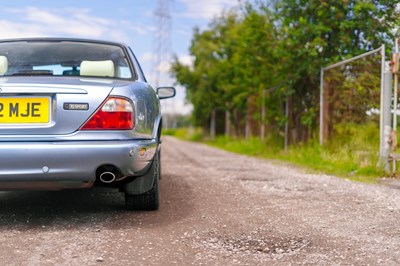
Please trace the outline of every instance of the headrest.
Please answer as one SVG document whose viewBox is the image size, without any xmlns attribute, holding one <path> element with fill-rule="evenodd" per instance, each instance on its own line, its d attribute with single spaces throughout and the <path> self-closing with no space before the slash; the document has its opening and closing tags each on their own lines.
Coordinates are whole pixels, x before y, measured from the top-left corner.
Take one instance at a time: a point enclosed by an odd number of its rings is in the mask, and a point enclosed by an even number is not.
<svg viewBox="0 0 400 266">
<path fill-rule="evenodd" d="M 3 56 L 0 56 L 0 75 L 4 75 L 8 70 L 8 61 L 7 57 Z"/>
<path fill-rule="evenodd" d="M 83 76 L 93 76 L 110 77 L 114 77 L 114 63 L 110 60 L 106 60 L 102 61 L 82 61 L 80 65 L 80 75 Z"/>
</svg>

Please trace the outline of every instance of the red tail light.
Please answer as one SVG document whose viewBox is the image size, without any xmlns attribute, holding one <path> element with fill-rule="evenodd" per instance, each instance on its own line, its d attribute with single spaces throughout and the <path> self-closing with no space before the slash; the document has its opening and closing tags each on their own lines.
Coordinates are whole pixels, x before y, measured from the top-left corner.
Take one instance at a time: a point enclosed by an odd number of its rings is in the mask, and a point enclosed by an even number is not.
<svg viewBox="0 0 400 266">
<path fill-rule="evenodd" d="M 135 125 L 134 116 L 134 109 L 132 103 L 126 99 L 117 97 L 109 97 L 106 101 L 101 107 L 83 126 L 80 130 L 128 130 L 133 129 Z"/>
</svg>

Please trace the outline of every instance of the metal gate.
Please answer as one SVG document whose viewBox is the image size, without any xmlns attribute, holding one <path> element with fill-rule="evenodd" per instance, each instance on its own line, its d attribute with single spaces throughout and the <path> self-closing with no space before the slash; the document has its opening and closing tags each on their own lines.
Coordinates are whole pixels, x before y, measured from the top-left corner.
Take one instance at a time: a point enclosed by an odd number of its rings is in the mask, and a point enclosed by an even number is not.
<svg viewBox="0 0 400 266">
<path fill-rule="evenodd" d="M 397 126 L 397 115 L 400 110 L 398 110 L 398 93 L 397 89 L 398 83 L 398 62 L 399 58 L 398 53 L 398 40 L 396 40 L 395 52 L 391 61 L 385 62 L 385 44 L 379 48 L 352 58 L 321 68 L 320 87 L 320 120 L 319 141 L 322 146 L 327 142 L 329 134 L 329 126 L 328 122 L 330 118 L 329 116 L 328 89 L 326 86 L 325 73 L 336 68 L 341 68 L 346 70 L 344 66 L 348 64 L 375 54 L 380 54 L 381 58 L 380 63 L 380 84 L 379 107 L 376 112 L 379 113 L 379 160 L 378 165 L 390 173 L 390 164 L 392 161 L 392 172 L 395 173 L 396 169 L 396 161 L 399 159 L 396 153 L 397 141 L 397 136 L 396 132 Z"/>
</svg>

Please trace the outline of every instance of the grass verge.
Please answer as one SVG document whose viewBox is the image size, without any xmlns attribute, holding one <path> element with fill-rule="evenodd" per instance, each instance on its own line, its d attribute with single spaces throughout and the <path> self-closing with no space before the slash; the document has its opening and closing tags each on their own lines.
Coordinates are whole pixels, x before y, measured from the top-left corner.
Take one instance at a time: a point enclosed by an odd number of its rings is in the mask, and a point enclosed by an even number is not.
<svg viewBox="0 0 400 266">
<path fill-rule="evenodd" d="M 353 135 L 347 131 L 345 139 L 338 137 L 335 142 L 323 147 L 316 142 L 312 142 L 290 146 L 287 150 L 283 150 L 281 142 L 272 139 L 262 142 L 259 138 L 241 139 L 236 139 L 220 136 L 213 140 L 207 139 L 203 137 L 200 130 L 189 129 L 183 129 L 171 130 L 163 133 L 185 140 L 203 142 L 209 145 L 240 154 L 288 162 L 297 166 L 305 168 L 309 170 L 333 175 L 357 181 L 369 183 L 375 183 L 378 178 L 385 176 L 384 170 L 377 168 L 378 156 L 378 146 L 373 143 L 380 143 L 376 142 L 374 128 L 367 126 L 362 131 L 362 137 L 357 129 L 357 135 Z"/>
</svg>

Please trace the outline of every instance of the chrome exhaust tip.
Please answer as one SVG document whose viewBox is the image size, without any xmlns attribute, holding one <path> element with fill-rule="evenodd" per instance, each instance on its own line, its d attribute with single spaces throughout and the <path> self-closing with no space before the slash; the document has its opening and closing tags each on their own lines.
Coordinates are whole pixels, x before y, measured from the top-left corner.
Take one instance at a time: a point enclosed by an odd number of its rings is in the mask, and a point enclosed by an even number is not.
<svg viewBox="0 0 400 266">
<path fill-rule="evenodd" d="M 108 184 L 114 182 L 116 179 L 116 177 L 114 173 L 110 172 L 104 172 L 100 174 L 99 178 L 101 182 Z"/>
</svg>

